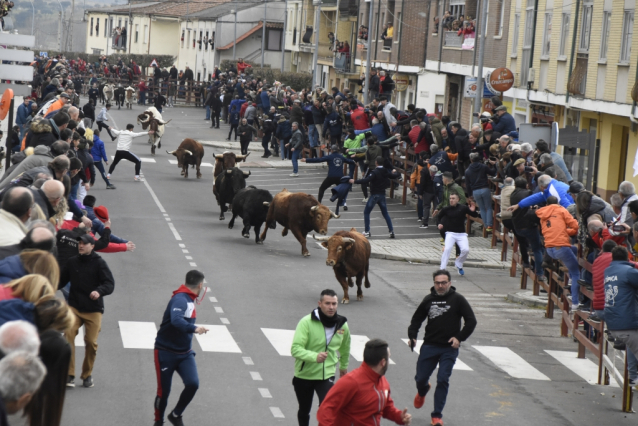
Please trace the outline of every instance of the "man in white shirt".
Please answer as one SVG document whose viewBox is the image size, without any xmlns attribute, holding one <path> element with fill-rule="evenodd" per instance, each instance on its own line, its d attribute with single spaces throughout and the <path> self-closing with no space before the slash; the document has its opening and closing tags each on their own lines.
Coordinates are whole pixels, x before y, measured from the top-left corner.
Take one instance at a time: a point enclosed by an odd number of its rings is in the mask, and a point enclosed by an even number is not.
<svg viewBox="0 0 638 426">
<path fill-rule="evenodd" d="M 115 156 L 107 175 L 107 179 L 111 180 L 111 175 L 120 160 L 125 159 L 134 163 L 135 163 L 135 176 L 134 181 L 139 182 L 143 181 L 140 177 L 141 159 L 130 151 L 133 139 L 133 138 L 148 135 L 154 133 L 153 131 L 134 133 L 132 131 L 135 125 L 127 123 L 126 130 L 115 130 L 108 126 L 108 130 L 112 131 L 117 137 L 118 141 Z"/>
</svg>

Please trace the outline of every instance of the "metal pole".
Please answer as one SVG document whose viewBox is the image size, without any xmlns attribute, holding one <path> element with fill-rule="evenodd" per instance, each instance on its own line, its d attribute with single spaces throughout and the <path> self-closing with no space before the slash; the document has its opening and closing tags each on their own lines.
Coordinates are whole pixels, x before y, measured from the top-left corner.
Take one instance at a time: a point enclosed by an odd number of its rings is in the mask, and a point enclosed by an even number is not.
<svg viewBox="0 0 638 426">
<path fill-rule="evenodd" d="M 489 0 L 481 0 L 482 9 L 481 14 L 482 19 L 480 23 L 480 33 L 479 35 L 480 39 L 478 59 L 477 86 L 477 92 L 474 104 L 474 112 L 478 114 L 480 112 L 483 93 L 483 87 L 484 83 L 483 78 L 483 61 L 485 45 L 485 39 L 487 19 L 487 10 Z M 478 115 L 474 119 L 474 123 L 479 123 L 480 119 Z"/>
<path fill-rule="evenodd" d="M 287 12 L 288 4 L 288 0 L 285 0 L 285 10 L 283 28 L 282 39 L 281 44 L 282 42 L 282 49 L 281 68 L 281 72 L 285 71 L 285 39 L 287 28 L 287 18 L 288 14 Z"/>
<path fill-rule="evenodd" d="M 234 17 L 234 34 L 233 53 L 233 61 L 237 60 L 236 59 L 236 54 L 237 26 L 237 9 L 235 9 L 234 12 L 235 16 Z"/>
<path fill-rule="evenodd" d="M 313 3 L 315 7 L 315 23 L 314 27 L 315 33 L 315 43 L 313 55 L 313 86 L 317 84 L 317 68 L 319 43 L 320 29 L 319 31 L 320 22 L 321 6 L 321 2 L 315 0 Z"/>
<path fill-rule="evenodd" d="M 368 29 L 367 38 L 368 36 L 367 45 L 367 50 L 366 69 L 365 80 L 364 101 L 364 105 L 368 104 L 369 98 L 369 90 L 370 80 L 371 64 L 372 54 L 371 50 L 372 42 L 373 12 L 373 0 L 370 0 L 370 8 L 368 25 Z"/>
<path fill-rule="evenodd" d="M 261 56 L 261 66 L 263 69 L 264 65 L 264 61 L 265 41 L 266 30 L 267 18 L 267 0 L 264 0 L 264 18 L 262 28 L 262 35 Z"/>
<path fill-rule="evenodd" d="M 10 106 L 8 114 L 8 128 L 7 137 L 5 141 L 6 153 L 6 157 L 5 170 L 8 170 L 11 165 L 11 153 L 10 144 L 12 140 L 12 136 L 13 130 L 12 132 L 14 117 L 14 98 L 12 97 L 10 102 Z"/>
<path fill-rule="evenodd" d="M 62 27 L 63 13 L 63 9 L 60 0 L 57 0 L 59 4 L 60 8 L 59 26 L 58 33 L 58 37 L 59 51 L 61 54 L 62 50 Z"/>
</svg>

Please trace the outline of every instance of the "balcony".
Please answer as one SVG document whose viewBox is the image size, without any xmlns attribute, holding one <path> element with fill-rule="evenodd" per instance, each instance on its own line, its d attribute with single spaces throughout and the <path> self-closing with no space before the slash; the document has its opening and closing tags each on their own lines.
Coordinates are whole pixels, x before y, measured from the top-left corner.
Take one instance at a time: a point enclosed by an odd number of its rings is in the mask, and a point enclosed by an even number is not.
<svg viewBox="0 0 638 426">
<path fill-rule="evenodd" d="M 470 34 L 461 34 L 459 35 L 457 31 L 444 31 L 444 35 L 443 44 L 446 48 L 452 48 L 468 50 L 472 50 L 474 47 L 474 37 L 475 33 L 473 32 Z"/>
<path fill-rule="evenodd" d="M 358 74 L 356 71 L 351 69 L 351 57 L 349 53 L 344 53 L 336 52 L 333 61 L 333 66 L 338 73 L 345 74 Z"/>
<path fill-rule="evenodd" d="M 127 43 L 127 37 L 125 34 L 124 36 L 120 35 L 113 35 L 112 38 L 112 48 L 118 50 L 122 50 L 126 51 L 127 47 L 126 45 Z"/>
</svg>

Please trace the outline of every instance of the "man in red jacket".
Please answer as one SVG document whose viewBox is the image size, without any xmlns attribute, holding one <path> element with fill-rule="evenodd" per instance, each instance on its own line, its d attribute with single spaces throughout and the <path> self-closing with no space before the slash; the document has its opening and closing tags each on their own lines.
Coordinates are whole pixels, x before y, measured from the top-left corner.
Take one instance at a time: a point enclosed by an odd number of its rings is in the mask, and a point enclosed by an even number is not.
<svg viewBox="0 0 638 426">
<path fill-rule="evenodd" d="M 402 411 L 396 408 L 390 394 L 390 385 L 384 377 L 389 364 L 390 352 L 387 342 L 380 339 L 372 339 L 366 343 L 363 356 L 364 360 L 361 366 L 343 377 L 332 387 L 319 407 L 317 418 L 319 426 L 375 426 L 381 424 L 381 417 L 391 420 L 400 425 L 409 425 L 411 421 L 411 415 L 407 413 L 407 407 Z"/>
</svg>

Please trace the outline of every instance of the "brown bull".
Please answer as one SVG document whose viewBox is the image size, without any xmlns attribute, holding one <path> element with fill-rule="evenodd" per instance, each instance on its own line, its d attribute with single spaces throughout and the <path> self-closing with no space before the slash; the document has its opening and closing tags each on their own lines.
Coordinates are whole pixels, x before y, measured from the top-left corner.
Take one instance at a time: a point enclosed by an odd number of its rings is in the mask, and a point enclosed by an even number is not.
<svg viewBox="0 0 638 426">
<path fill-rule="evenodd" d="M 302 256 L 310 256 L 306 244 L 306 236 L 310 231 L 314 231 L 323 235 L 327 234 L 328 221 L 333 217 L 338 217 L 327 207 L 319 203 L 313 196 L 303 193 L 292 193 L 284 188 L 280 193 L 276 194 L 269 208 L 266 220 L 266 226 L 260 237 L 261 241 L 265 240 L 268 228 L 276 222 L 283 226 L 282 236 L 286 236 L 289 229 L 300 243 L 302 247 Z"/>
<path fill-rule="evenodd" d="M 354 287 L 352 277 L 356 277 L 357 293 L 357 300 L 363 300 L 363 295 L 361 285 L 364 278 L 365 280 L 364 284 L 367 289 L 371 286 L 368 278 L 369 262 L 371 251 L 371 247 L 369 241 L 353 227 L 350 231 L 338 231 L 330 237 L 315 237 L 313 234 L 313 238 L 321 242 L 322 246 L 328 249 L 328 256 L 325 264 L 332 267 L 336 277 L 344 291 L 344 296 L 341 302 L 345 304 L 349 303 L 348 287 Z"/>
<path fill-rule="evenodd" d="M 188 169 L 189 165 L 196 167 L 197 174 L 197 178 L 200 179 L 202 175 L 200 171 L 201 162 L 204 155 L 204 148 L 202 144 L 194 140 L 195 139 L 185 138 L 181 143 L 177 149 L 171 152 L 167 151 L 166 152 L 175 156 L 178 162 L 178 167 L 182 169 L 181 175 L 188 179 Z"/>
<path fill-rule="evenodd" d="M 214 178 L 215 178 L 225 170 L 232 169 L 230 168 L 236 167 L 236 163 L 244 161 L 248 157 L 249 153 L 245 155 L 236 155 L 235 153 L 226 151 L 222 154 L 214 154 L 215 160 L 215 164 L 213 172 Z"/>
</svg>

